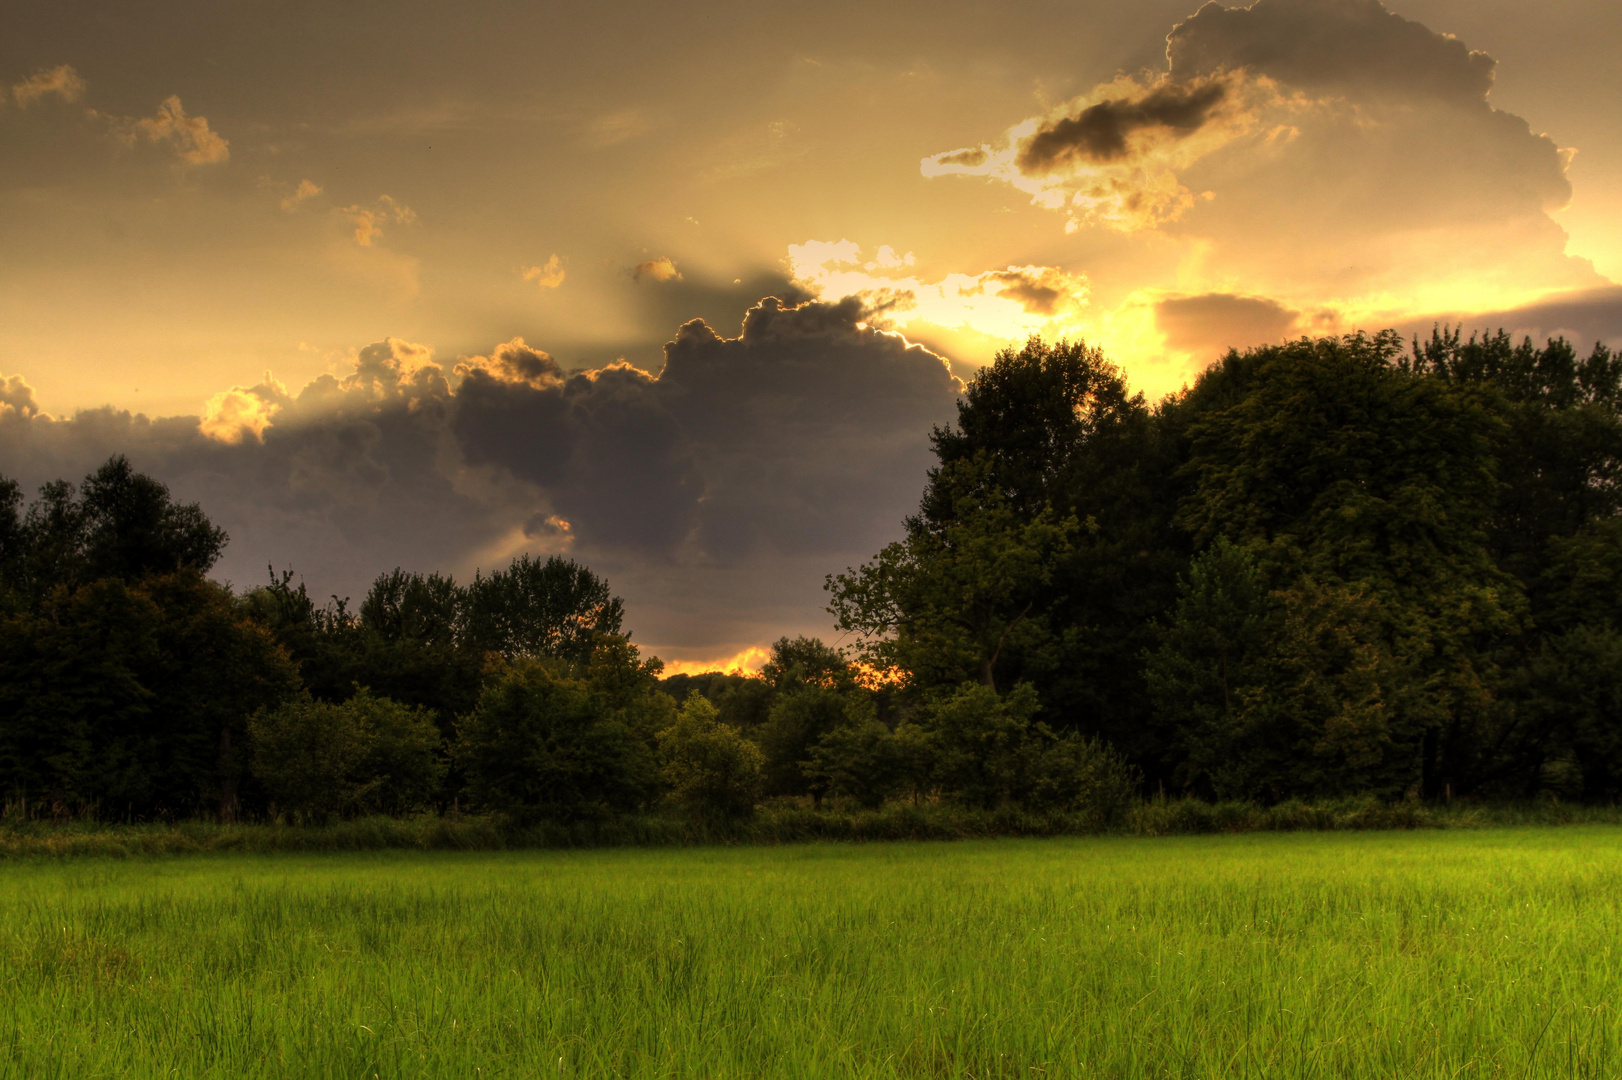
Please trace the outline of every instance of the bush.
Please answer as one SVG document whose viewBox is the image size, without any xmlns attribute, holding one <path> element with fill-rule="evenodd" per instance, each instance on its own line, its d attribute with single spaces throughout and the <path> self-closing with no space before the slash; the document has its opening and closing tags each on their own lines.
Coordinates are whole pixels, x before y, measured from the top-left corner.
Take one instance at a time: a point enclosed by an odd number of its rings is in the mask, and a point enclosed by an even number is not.
<svg viewBox="0 0 1622 1080">
<path fill-rule="evenodd" d="M 689 697 L 671 726 L 659 732 L 657 737 L 662 766 L 662 775 L 669 788 L 669 799 L 699 817 L 724 820 L 741 820 L 752 816 L 761 791 L 763 754 L 734 728 L 718 721 L 716 708 L 698 693 Z"/>
<path fill-rule="evenodd" d="M 865 809 L 877 809 L 890 796 L 901 790 L 907 778 L 904 763 L 905 747 L 898 743 L 896 735 L 877 719 L 870 702 L 858 700 L 852 703 L 846 723 L 825 735 L 811 750 L 806 772 L 823 783 L 830 793 L 852 797 Z"/>
<path fill-rule="evenodd" d="M 1035 691 L 1028 683 L 1020 683 L 1003 699 L 987 686 L 976 683 L 962 685 L 927 709 L 923 724 L 934 751 L 934 773 L 940 792 L 959 801 L 989 809 L 1017 797 L 1024 788 L 1031 748 L 1032 718 L 1040 706 Z"/>
<path fill-rule="evenodd" d="M 574 678 L 557 661 L 515 661 L 488 680 L 473 711 L 460 723 L 457 758 L 466 775 L 468 793 L 476 804 L 524 823 L 596 820 L 645 808 L 658 790 L 658 776 L 649 721 L 657 714 L 642 701 L 635 687 L 615 684 L 611 672 L 594 670 L 591 681 Z"/>
<path fill-rule="evenodd" d="M 437 793 L 446 765 L 440 753 L 443 743 L 429 712 L 373 695 L 363 687 L 349 701 L 335 705 L 304 698 L 255 715 L 249 723 L 254 748 L 253 773 L 279 807 L 302 820 L 317 821 L 359 813 L 405 813 L 428 805 Z"/>
<path fill-rule="evenodd" d="M 812 750 L 823 737 L 844 723 L 847 698 L 838 689 L 813 684 L 797 686 L 779 696 L 771 708 L 766 722 L 753 734 L 764 755 L 765 782 L 767 794 L 793 796 L 809 794 L 819 803 L 825 791 L 823 779 L 805 769 Z"/>
<path fill-rule="evenodd" d="M 1035 756 L 1023 801 L 1033 808 L 1053 812 L 1082 813 L 1103 826 L 1113 823 L 1138 800 L 1140 774 L 1113 748 L 1099 740 L 1072 732 L 1056 738 L 1043 727 L 1039 734 L 1046 743 Z"/>
</svg>

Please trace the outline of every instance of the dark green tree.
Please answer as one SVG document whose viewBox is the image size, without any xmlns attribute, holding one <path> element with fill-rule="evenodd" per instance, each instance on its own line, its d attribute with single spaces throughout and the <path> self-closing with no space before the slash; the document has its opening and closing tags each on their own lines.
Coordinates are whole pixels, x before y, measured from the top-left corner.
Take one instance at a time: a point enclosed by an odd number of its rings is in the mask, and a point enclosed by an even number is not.
<svg viewBox="0 0 1622 1080">
<path fill-rule="evenodd" d="M 526 554 L 516 559 L 508 569 L 477 577 L 467 590 L 465 613 L 467 644 L 476 651 L 496 652 L 510 658 L 551 656 L 584 663 L 599 636 L 622 634 L 623 601 L 611 593 L 608 583 L 575 561 L 554 554 L 543 562 Z"/>
</svg>

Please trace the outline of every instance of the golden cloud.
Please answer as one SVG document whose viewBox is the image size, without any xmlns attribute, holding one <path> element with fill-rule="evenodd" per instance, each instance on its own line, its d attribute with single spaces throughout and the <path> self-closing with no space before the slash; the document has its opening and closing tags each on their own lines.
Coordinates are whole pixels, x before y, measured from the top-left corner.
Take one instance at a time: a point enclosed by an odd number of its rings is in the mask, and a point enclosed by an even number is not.
<svg viewBox="0 0 1622 1080">
<path fill-rule="evenodd" d="M 155 116 L 135 121 L 128 141 L 133 141 L 136 135 L 143 135 L 152 143 L 168 143 L 180 158 L 189 164 L 197 165 L 221 163 L 229 159 L 228 141 L 211 129 L 205 116 L 187 116 L 178 95 L 171 95 L 161 103 Z"/>
<path fill-rule="evenodd" d="M 750 646 L 732 655 L 708 660 L 673 660 L 664 662 L 663 672 L 666 676 L 707 674 L 717 672 L 730 675 L 755 676 L 771 657 L 770 649 L 764 646 Z"/>
<path fill-rule="evenodd" d="M 539 390 L 560 385 L 563 381 L 561 368 L 550 354 L 530 346 L 520 336 L 493 348 L 489 356 L 474 356 L 465 358 L 456 364 L 453 370 L 456 375 L 464 379 L 477 375 L 483 375 L 500 382 L 526 384 Z"/>
<path fill-rule="evenodd" d="M 1088 304 L 1090 285 L 1086 277 L 1057 267 L 1012 265 L 975 274 L 953 273 L 933 282 L 903 272 L 914 264 L 913 255 L 897 256 L 890 246 L 879 247 L 874 259 L 863 260 L 860 247 L 848 239 L 836 242 L 814 241 L 789 246 L 788 262 L 793 283 L 830 302 L 852 296 L 862 301 L 868 322 L 891 326 L 922 326 L 974 331 L 1004 342 L 1020 341 L 1034 332 L 1054 336 L 1069 331 Z"/>
<path fill-rule="evenodd" d="M 273 424 L 276 416 L 290 400 L 285 387 L 266 372 L 265 379 L 261 384 L 251 387 L 235 386 L 212 396 L 205 404 L 197 429 L 204 435 L 222 443 L 237 445 L 250 437 L 257 442 L 263 442 L 263 432 Z"/>
<path fill-rule="evenodd" d="M 565 279 L 566 273 L 557 254 L 552 254 L 544 264 L 520 268 L 522 279 L 527 282 L 534 282 L 542 289 L 555 289 L 562 285 Z"/>
<path fill-rule="evenodd" d="M 633 279 L 639 281 L 646 277 L 656 282 L 664 282 L 672 280 L 681 280 L 682 276 L 672 260 L 667 255 L 637 264 L 633 269 L 632 273 Z"/>
<path fill-rule="evenodd" d="M 71 103 L 81 100 L 87 85 L 72 66 L 66 64 L 38 71 L 12 86 L 12 95 L 18 106 L 23 109 L 48 96 L 54 96 L 64 103 Z"/>
<path fill-rule="evenodd" d="M 0 376 L 0 422 L 10 419 L 30 419 L 40 414 L 34 399 L 32 388 L 20 374 L 10 376 Z"/>
<path fill-rule="evenodd" d="M 375 239 L 383 233 L 383 226 L 388 223 L 403 224 L 415 224 L 419 220 L 417 214 L 408 206 L 383 193 L 372 206 L 353 205 L 340 208 L 338 212 L 348 218 L 354 226 L 355 241 L 359 246 L 370 247 Z"/>
<path fill-rule="evenodd" d="M 307 179 L 302 179 L 293 193 L 282 199 L 280 205 L 283 211 L 292 212 L 305 202 L 321 194 L 324 188 Z"/>
<path fill-rule="evenodd" d="M 943 152 L 921 160 L 922 176 L 971 175 L 1000 179 L 1029 194 L 1035 204 L 1067 213 L 1067 231 L 1087 223 L 1129 233 L 1175 220 L 1196 204 L 1198 196 L 1179 181 L 1178 172 L 1256 128 L 1259 107 L 1280 100 L 1272 81 L 1223 72 L 1176 83 L 1166 76 L 1142 82 L 1124 75 L 1039 117 L 1031 117 L 1009 128 L 999 146 L 986 145 Z"/>
</svg>

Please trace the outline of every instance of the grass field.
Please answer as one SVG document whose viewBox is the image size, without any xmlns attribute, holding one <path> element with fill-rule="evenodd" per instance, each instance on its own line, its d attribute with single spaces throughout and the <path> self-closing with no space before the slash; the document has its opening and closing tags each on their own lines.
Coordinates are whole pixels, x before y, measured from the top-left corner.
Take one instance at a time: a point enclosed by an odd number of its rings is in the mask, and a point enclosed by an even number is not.
<svg viewBox="0 0 1622 1080">
<path fill-rule="evenodd" d="M 1084 839 L 575 852 L 216 856 L 150 860 L 11 861 L 0 867 L 0 1076 L 45 1077 L 775 1076 L 1616 1077 L 1622 1068 L 1622 828 L 1577 826 L 1551 829 Z"/>
</svg>

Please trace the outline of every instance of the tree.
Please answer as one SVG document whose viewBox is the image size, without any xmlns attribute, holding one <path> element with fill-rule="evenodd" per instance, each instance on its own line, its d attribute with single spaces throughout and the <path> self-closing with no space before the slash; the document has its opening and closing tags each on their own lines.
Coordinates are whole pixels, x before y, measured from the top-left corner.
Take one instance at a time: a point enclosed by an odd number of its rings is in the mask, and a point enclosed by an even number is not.
<svg viewBox="0 0 1622 1080">
<path fill-rule="evenodd" d="M 505 663 L 487 679 L 474 708 L 460 723 L 456 759 L 466 775 L 468 793 L 477 804 L 524 822 L 596 820 L 645 808 L 657 794 L 659 780 L 654 741 L 656 732 L 667 725 L 674 704 L 656 689 L 657 664 L 639 662 L 635 649 L 621 638 L 599 638 L 583 678 L 560 661 L 522 658 Z"/>
<path fill-rule="evenodd" d="M 467 590 L 466 619 L 469 644 L 474 650 L 497 652 L 509 658 L 550 656 L 583 663 L 600 635 L 621 635 L 624 602 L 610 592 L 608 583 L 577 562 L 554 555 L 543 562 L 526 554 L 514 560 L 509 569 L 477 577 Z"/>
<path fill-rule="evenodd" d="M 1047 507 L 1025 518 L 991 481 L 992 467 L 984 457 L 967 463 L 942 468 L 939 482 L 951 495 L 953 511 L 938 528 L 911 530 L 907 539 L 887 546 L 871 563 L 826 580 L 832 598 L 829 608 L 840 630 L 860 635 L 859 651 L 875 669 L 901 668 L 924 686 L 954 683 L 973 677 L 995 693 L 997 665 L 1006 652 L 1041 647 L 1049 638 L 1045 614 L 1037 606 L 1057 567 L 1071 550 L 1080 526 L 1073 517 L 1060 519 Z"/>
<path fill-rule="evenodd" d="M 0 479 L 0 572 L 13 594 L 32 604 L 42 604 L 58 586 L 69 591 L 98 580 L 114 578 L 131 584 L 145 577 L 183 572 L 206 573 L 217 561 L 227 541 L 225 532 L 212 524 L 197 505 L 176 503 L 165 485 L 135 470 L 127 458 L 118 454 L 86 477 L 79 487 L 60 480 L 43 485 L 38 497 L 21 517 L 21 493 L 14 481 Z"/>
<path fill-rule="evenodd" d="M 19 613 L 0 621 L 0 757 L 5 760 L 12 797 L 118 816 L 180 816 L 209 812 L 231 819 L 239 810 L 245 773 L 247 718 L 259 708 L 277 704 L 297 692 L 297 674 L 290 660 L 263 628 L 242 617 L 227 589 L 184 571 L 130 585 L 116 579 L 99 579 L 70 594 L 59 588 L 47 613 Z"/>
<path fill-rule="evenodd" d="M 361 689 L 346 702 L 335 704 L 301 698 L 256 714 L 249 723 L 253 746 L 253 772 L 279 809 L 312 822 L 359 812 L 401 813 L 426 807 L 436 795 L 446 767 L 440 753 L 442 741 L 430 717 L 420 709 L 409 708 Z"/>
<path fill-rule="evenodd" d="M 1041 705 L 1033 687 L 1026 683 L 1018 684 L 1006 698 L 999 698 L 995 691 L 984 684 L 966 683 L 934 702 L 925 714 L 923 725 L 930 737 L 934 760 L 934 776 L 939 790 L 957 800 L 986 809 L 1017 799 L 1024 791 L 1030 767 L 1032 722 Z"/>
<path fill-rule="evenodd" d="M 719 721 L 715 708 L 701 695 L 690 696 L 671 725 L 657 734 L 662 774 L 671 801 L 701 818 L 728 821 L 751 817 L 762 789 L 762 752 L 733 728 Z"/>
<path fill-rule="evenodd" d="M 843 723 L 829 731 L 809 750 L 806 772 L 831 794 L 851 797 L 866 809 L 878 809 L 886 799 L 902 790 L 908 779 L 906 747 L 877 717 L 871 699 L 854 699 L 849 703 Z"/>
<path fill-rule="evenodd" d="M 1021 348 L 1004 350 L 971 380 L 959 402 L 957 424 L 933 433 L 938 466 L 931 471 L 918 514 L 906 521 L 909 538 L 924 532 L 940 533 L 956 520 L 962 497 L 962 470 L 978 460 L 984 463 L 987 487 L 1007 502 L 1015 520 L 1028 525 L 1049 507 L 1056 523 L 1073 517 L 1081 526 L 1033 595 L 1026 642 L 998 654 L 995 682 L 1031 681 L 1054 724 L 1103 736 L 1148 761 L 1161 756 L 1141 675 L 1141 653 L 1153 645 L 1152 621 L 1170 606 L 1177 573 L 1185 567 L 1190 545 L 1171 523 L 1182 486 L 1175 475 L 1183 442 L 1165 410 L 1151 412 L 1141 395 L 1129 394 L 1122 373 L 1097 350 L 1079 342 L 1046 343 L 1034 337 Z"/>
<path fill-rule="evenodd" d="M 789 796 L 810 795 L 819 806 L 826 789 L 820 775 L 807 768 L 813 749 L 826 735 L 843 724 L 848 697 L 835 688 L 813 684 L 800 686 L 778 695 L 772 706 L 766 722 L 753 734 L 764 756 L 765 791 L 768 795 Z"/>
</svg>

